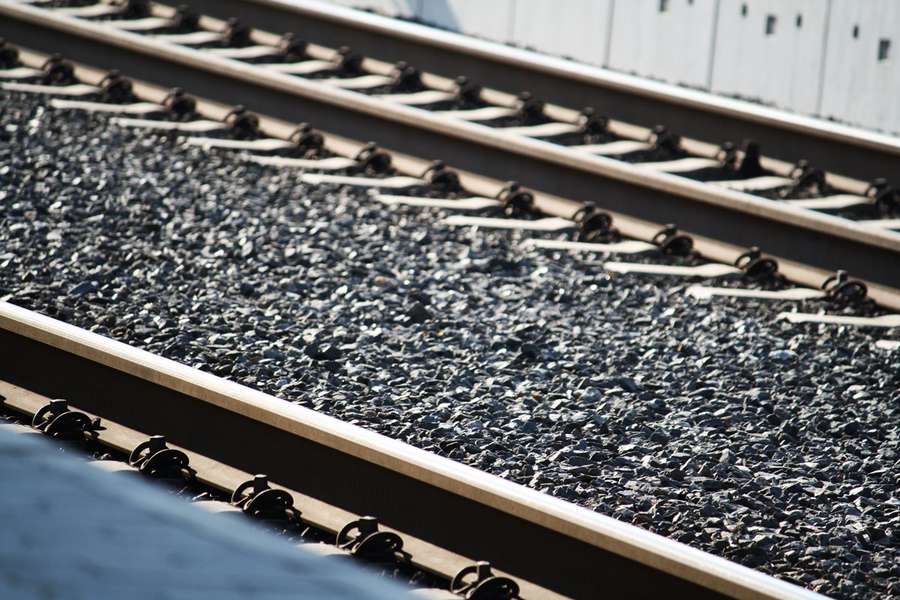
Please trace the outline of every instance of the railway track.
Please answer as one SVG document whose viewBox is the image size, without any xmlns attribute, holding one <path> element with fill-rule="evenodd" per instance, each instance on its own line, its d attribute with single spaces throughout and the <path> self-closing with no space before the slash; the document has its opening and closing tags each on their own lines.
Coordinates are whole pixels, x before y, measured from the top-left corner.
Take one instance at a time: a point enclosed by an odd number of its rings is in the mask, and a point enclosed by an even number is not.
<svg viewBox="0 0 900 600">
<path fill-rule="evenodd" d="M 330 133 L 325 135 L 321 145 L 316 138 L 317 133 L 304 129 L 299 136 L 292 136 L 295 128 L 295 123 L 280 122 L 270 119 L 263 119 L 262 127 L 258 130 L 250 126 L 256 117 L 239 111 L 234 112 L 230 106 L 219 105 L 209 102 L 200 102 L 198 114 L 185 121 L 191 123 L 202 123 L 196 127 L 209 127 L 204 131 L 197 130 L 192 132 L 186 130 L 179 132 L 179 135 L 187 135 L 189 139 L 188 143 L 193 144 L 195 148 L 201 148 L 212 157 L 218 152 L 226 153 L 235 149 L 247 151 L 257 154 L 258 163 L 264 167 L 278 168 L 279 162 L 285 169 L 292 159 L 301 161 L 312 159 L 319 163 L 319 168 L 307 163 L 299 169 L 305 172 L 299 176 L 301 182 L 308 185 L 331 184 L 348 184 L 352 186 L 360 185 L 358 181 L 354 182 L 353 179 L 365 178 L 369 180 L 367 184 L 372 186 L 376 189 L 380 189 L 380 193 L 374 195 L 375 199 L 387 204 L 400 205 L 402 211 L 418 211 L 417 205 L 428 205 L 449 207 L 446 201 L 468 201 L 482 204 L 482 208 L 502 209 L 503 205 L 497 202 L 496 197 L 499 196 L 506 201 L 505 205 L 509 212 L 515 212 L 521 208 L 525 208 L 524 213 L 529 213 L 534 209 L 547 215 L 567 218 L 561 231 L 578 231 L 578 226 L 570 219 L 580 212 L 583 214 L 587 204 L 541 193 L 531 194 L 524 190 L 510 189 L 505 189 L 502 183 L 490 180 L 465 172 L 461 172 L 456 175 L 462 183 L 462 190 L 456 190 L 451 193 L 447 193 L 448 188 L 442 187 L 440 178 L 435 176 L 438 171 L 443 177 L 450 178 L 443 181 L 453 180 L 454 176 L 440 167 L 435 168 L 431 163 L 393 152 L 387 161 L 382 153 L 375 148 L 367 147 L 363 144 L 335 136 Z M 550 588 L 555 593 L 560 593 L 577 597 L 594 597 L 597 583 L 596 579 L 584 578 L 585 583 L 574 583 L 566 574 L 571 573 L 571 564 L 583 564 L 586 572 L 597 572 L 592 570 L 595 563 L 602 556 L 606 564 L 611 565 L 609 571 L 604 571 L 603 574 L 616 572 L 623 565 L 618 558 L 610 559 L 607 555 L 612 546 L 616 546 L 612 553 L 621 553 L 630 559 L 634 558 L 631 552 L 643 553 L 633 547 L 618 546 L 619 541 L 614 542 L 604 541 L 596 543 L 606 554 L 596 554 L 593 559 L 586 559 L 587 554 L 575 559 L 576 554 L 573 552 L 571 559 L 577 562 L 568 562 L 559 555 L 555 555 L 553 559 L 559 561 L 553 566 L 536 557 L 545 553 L 538 552 L 530 560 L 534 562 L 514 566 L 509 554 L 520 554 L 521 545 L 509 544 L 505 541 L 501 543 L 497 534 L 498 529 L 503 531 L 505 536 L 508 532 L 507 524 L 509 517 L 500 516 L 498 521 L 494 521 L 492 516 L 488 519 L 489 525 L 484 526 L 485 534 L 493 536 L 494 540 L 489 546 L 481 546 L 479 541 L 457 539 L 448 543 L 452 550 L 458 550 L 460 555 L 465 553 L 462 548 L 471 548 L 476 547 L 485 553 L 484 557 L 490 556 L 493 563 L 499 568 L 523 580 L 523 589 L 534 589 L 536 594 L 545 592 L 529 587 L 527 582 L 536 578 L 531 574 L 541 572 L 539 580 L 534 582 L 537 586 Z M 748 574 L 744 569 L 738 572 L 729 572 L 712 582 L 699 575 L 691 574 L 686 584 L 679 583 L 673 584 L 670 576 L 674 574 L 679 576 L 683 575 L 685 567 L 680 558 L 669 556 L 668 545 L 662 553 L 668 557 L 661 561 L 675 560 L 662 569 L 667 575 L 660 575 L 659 583 L 652 584 L 661 586 L 646 592 L 651 595 L 659 595 L 661 589 L 671 593 L 672 585 L 685 586 L 685 597 L 694 597 L 705 592 L 699 590 L 696 586 L 711 588 L 716 593 L 721 593 L 728 597 L 791 597 L 777 595 L 784 593 L 788 594 L 805 593 L 794 588 L 764 579 L 757 580 L 755 574 L 749 576 L 754 579 L 752 583 L 745 588 L 735 590 L 732 582 Z M 595 250 L 603 248 L 602 252 L 618 251 L 608 247 L 617 242 L 611 238 L 612 234 L 610 228 L 613 223 L 623 236 L 630 239 L 625 240 L 625 244 L 637 242 L 645 244 L 641 248 L 641 252 L 650 251 L 658 252 L 658 247 L 670 237 L 674 243 L 679 239 L 677 232 L 669 232 L 665 235 L 658 235 L 662 225 L 650 223 L 620 214 L 612 213 L 612 224 L 608 221 L 606 214 L 598 213 L 592 213 L 599 219 L 595 222 L 600 224 L 596 229 L 582 228 L 580 235 L 584 235 L 592 233 L 596 236 L 591 242 Z M 421 514 L 416 512 L 416 516 L 407 515 L 396 515 L 389 510 L 402 511 L 398 508 L 391 509 L 386 506 L 391 503 L 390 498 L 381 497 L 382 504 L 369 504 L 362 506 L 354 503 L 360 500 L 345 499 L 335 500 L 336 504 L 349 502 L 350 506 L 344 504 L 342 510 L 355 515 L 372 514 L 376 513 L 382 518 L 382 522 L 389 524 L 405 534 L 409 535 L 413 538 L 418 538 L 419 527 L 431 529 L 435 521 L 445 523 L 442 529 L 448 538 L 453 538 L 462 530 L 473 529 L 469 525 L 466 512 L 469 508 L 471 499 L 464 501 L 467 510 L 451 507 L 450 514 L 461 514 L 462 522 L 443 521 L 443 517 L 432 519 L 422 519 Z M 138 93 L 139 99 L 155 105 L 155 107 L 144 107 L 149 111 L 142 115 L 113 116 L 113 121 L 116 126 L 128 128 L 133 127 L 144 127 L 151 131 L 156 131 L 158 135 L 161 130 L 163 122 L 171 122 L 171 116 L 167 119 L 159 120 L 159 113 L 169 113 L 175 104 L 172 98 L 166 103 L 166 97 L 169 93 L 169 89 L 160 89 L 150 85 L 142 84 L 136 84 L 134 90 Z M 80 81 L 56 82 L 58 84 L 64 83 L 68 85 L 56 85 L 56 93 L 71 85 L 86 85 L 91 88 L 83 98 L 79 99 L 70 97 L 66 98 L 57 96 L 54 105 L 55 109 L 74 111 L 87 109 L 96 110 L 97 106 L 91 107 L 86 105 L 97 100 L 98 94 L 105 93 L 110 89 L 116 89 L 116 85 L 110 85 L 108 80 L 104 83 L 109 73 L 80 66 L 72 74 L 77 76 Z M 32 69 L 31 74 L 26 73 L 17 83 L 26 86 L 35 84 L 28 82 L 29 78 L 39 86 L 44 82 L 49 72 L 53 72 L 56 66 L 60 67 L 59 73 L 65 71 L 64 63 L 57 61 L 44 68 L 40 68 L 47 63 L 47 57 L 25 52 L 22 56 L 26 64 L 25 69 Z M 709 258 L 724 260 L 730 263 L 744 252 L 743 248 L 699 237 L 694 240 L 695 246 L 700 249 L 703 255 Z M 818 288 L 826 278 L 830 276 L 833 272 L 802 265 L 793 265 L 788 261 L 782 261 L 782 270 L 790 275 L 791 279 Z M 11 369 L 16 378 L 22 377 L 21 383 L 27 382 L 26 389 L 30 386 L 36 391 L 49 397 L 69 395 L 69 391 L 57 393 L 56 389 L 45 389 L 42 383 L 38 382 L 39 378 L 33 367 L 22 366 L 20 371 L 18 367 Z M 257 466 L 257 464 L 240 463 L 239 469 L 246 472 L 241 476 L 261 470 L 268 470 L 269 474 L 273 476 L 273 480 L 294 490 L 294 487 L 300 488 L 299 493 L 306 494 L 304 486 L 289 484 L 287 479 L 282 479 L 281 471 L 274 475 L 275 471 L 267 466 Z M 661 266 L 671 267 L 672 258 L 664 258 L 660 260 L 652 259 L 635 263 L 626 263 L 624 278 L 633 277 L 629 272 L 634 273 L 635 264 L 650 265 L 646 268 Z M 163 430 L 147 431 L 148 425 L 145 424 L 144 417 L 151 419 L 147 423 L 159 423 L 162 428 L 162 417 L 151 417 L 147 414 L 139 417 L 133 417 L 132 426 L 136 429 L 141 429 L 147 436 Z M 843 315 L 831 315 L 838 321 L 844 319 L 845 326 L 849 327 L 854 323 L 853 319 L 860 319 L 862 324 L 869 324 L 874 325 L 880 321 L 866 321 L 866 316 L 851 316 L 854 311 L 844 308 L 835 312 L 847 313 Z M 894 301 L 891 290 L 886 286 L 880 286 L 876 284 L 872 286 L 874 296 L 886 306 L 891 306 Z M 210 422 L 212 417 L 208 418 L 204 415 L 197 420 L 192 418 L 186 420 L 182 427 L 186 428 L 185 432 L 176 434 L 181 445 L 181 440 L 196 434 L 196 428 L 189 423 Z M 3 344 L 8 350 L 8 354 L 25 354 L 21 349 L 27 347 L 29 343 L 18 337 L 10 337 L 10 344 Z M 544 239 L 552 250 L 560 251 L 566 249 L 566 244 L 572 244 L 571 240 L 560 244 L 560 239 L 553 239 L 555 235 L 551 230 L 548 239 Z M 365 444 L 358 444 L 351 454 L 356 453 L 356 457 L 348 460 L 352 462 L 358 461 L 361 454 L 364 461 L 373 457 L 360 449 L 363 445 L 371 443 L 368 434 L 362 434 L 365 439 Z M 705 563 L 700 566 L 694 565 L 686 569 L 693 572 L 708 571 L 716 572 L 719 567 L 725 568 L 722 563 L 714 561 L 714 568 Z M 440 573 L 444 576 L 452 576 L 455 568 L 459 567 L 461 563 L 452 563 L 454 568 L 428 566 L 427 570 Z M 292 153 L 299 148 L 306 158 L 279 157 L 270 155 L 273 149 L 276 153 L 286 150 Z M 525 344 L 522 348 L 522 356 L 542 355 L 541 350 L 535 350 L 535 344 Z M 83 354 L 93 355 L 96 351 L 87 349 L 101 343 L 92 337 L 91 341 L 83 341 Z M 409 178 L 416 180 L 414 187 L 432 188 L 423 194 L 421 190 L 408 196 L 409 189 Z M 520 516 L 521 506 L 516 504 L 509 504 L 500 510 Z M 510 494 L 509 489 L 504 483 L 493 481 L 502 487 L 502 493 L 493 488 L 491 493 L 496 497 Z M 573 542 L 573 547 L 577 547 L 579 552 L 583 550 L 584 535 L 596 540 L 601 538 L 592 538 L 593 534 L 579 534 L 578 542 Z M 105 367 L 95 373 L 102 376 L 95 381 L 111 381 L 110 374 Z M 629 573 L 635 573 L 633 579 L 645 579 L 644 575 L 638 574 L 644 567 L 635 567 L 629 564 Z M 704 267 L 705 261 L 694 261 L 690 259 L 683 265 L 676 265 L 676 267 L 685 266 L 691 269 L 695 266 Z M 806 294 L 805 298 L 817 301 L 816 293 L 808 295 L 812 290 L 803 291 L 802 288 L 794 288 L 787 285 L 788 290 L 801 290 L 801 295 Z M 539 535 L 549 535 L 553 539 L 547 544 L 556 551 L 557 538 L 559 531 L 549 534 L 543 532 Z M 767 293 L 779 293 L 784 290 L 775 284 L 774 289 L 749 290 L 755 293 Z M 341 162 L 343 166 L 331 171 L 324 167 L 324 161 L 331 160 L 336 164 Z M 693 290 L 699 294 L 706 294 L 729 293 L 721 288 L 709 288 L 714 291 Z M 61 315 L 76 320 L 70 311 L 71 305 L 61 306 Z M 345 430 L 334 437 L 330 437 L 325 446 L 342 445 L 334 440 L 346 434 Z M 179 383 L 172 379 L 166 384 L 180 392 L 186 383 Z M 319 433 L 312 433 L 312 429 L 304 429 L 307 436 L 318 442 L 323 434 Z M 392 463 L 388 470 L 398 470 L 405 475 L 408 467 Z M 746 287 L 745 282 L 733 282 L 725 288 L 733 290 Z M 585 518 L 594 523 L 595 516 L 589 513 L 575 511 L 579 515 L 578 519 Z M 422 314 L 412 309 L 405 317 L 413 322 Z M 61 364 L 65 363 L 68 359 L 52 350 L 47 350 L 54 356 L 53 360 L 59 360 Z M 79 367 L 66 367 L 71 373 L 85 367 L 84 360 L 75 360 Z M 395 474 L 385 478 L 384 482 L 377 484 L 390 487 L 395 480 Z M 58 346 L 67 347 L 72 343 L 68 341 L 56 341 L 50 342 L 50 346 Z M 109 418 L 102 411 L 84 407 L 86 411 L 105 418 Z M 761 257 L 751 255 L 744 258 L 743 265 L 745 266 Z M 399 188 L 392 188 L 388 182 L 403 177 L 408 181 L 399 181 Z M 32 330 L 32 325 L 9 325 L 13 330 L 18 331 L 23 328 Z M 545 517 L 540 517 L 535 514 L 532 519 L 543 527 L 546 523 Z M 389 445 L 383 454 L 399 453 L 398 447 Z M 600 289 L 608 289 L 609 283 L 601 283 L 600 279 L 594 279 L 594 286 L 600 285 Z M 342 484 L 349 487 L 358 486 L 358 481 L 348 477 L 348 481 Z M 113 354 L 127 352 L 116 345 L 114 349 L 106 348 Z M 740 269 L 725 269 L 726 274 L 733 276 L 740 273 Z M 156 124 L 141 124 L 142 116 L 156 121 Z M 82 394 L 81 388 L 77 386 L 65 389 L 74 391 L 80 398 Z M 517 206 L 516 198 L 523 200 L 529 197 L 533 199 L 525 202 L 525 206 Z M 221 437 L 218 442 L 204 441 L 200 445 L 209 443 L 214 446 L 226 445 L 221 442 Z M 96 379 L 92 377 L 87 377 L 83 374 L 74 378 L 85 384 L 84 379 Z M 630 389 L 636 383 L 623 380 L 622 386 Z M 330 498 L 338 496 L 337 492 L 332 489 L 325 494 Z M 633 586 L 633 581 L 610 584 L 610 585 Z M 259 151 L 264 146 L 268 147 L 269 155 L 264 158 L 258 158 L 267 151 Z M 127 370 L 142 370 L 132 364 L 121 368 Z M 527 533 L 519 534 L 531 539 L 538 539 L 529 536 L 538 535 L 532 531 Z M 660 561 L 659 556 L 655 554 L 656 558 L 647 558 L 647 562 L 654 563 Z M 482 227 L 496 224 L 483 221 L 475 221 Z M 163 134 L 161 139 L 171 142 L 176 138 Z M 528 496 L 524 503 L 531 504 L 536 496 Z M 607 262 L 605 268 L 614 273 L 612 263 Z M 891 315 L 886 315 L 878 318 L 886 319 L 884 323 L 890 323 Z M 539 224 L 543 221 L 532 216 L 530 222 Z M 149 375 L 151 380 L 158 383 L 157 379 L 162 375 Z M 46 336 L 42 334 L 34 334 L 43 339 L 49 340 L 53 336 Z M 238 479 L 230 479 L 229 484 L 233 487 L 238 483 Z M 648 545 L 647 539 L 641 537 L 639 545 Z M 611 591 L 626 593 L 626 588 L 622 587 Z M 561 527 L 567 531 L 573 526 L 569 523 Z M 658 245 L 647 245 L 652 239 L 656 239 Z M 364 475 L 367 482 L 369 477 L 378 478 L 375 474 Z M 591 252 L 582 246 L 577 246 L 577 250 Z M 285 478 L 298 477 L 296 472 L 291 475 L 284 475 Z M 627 593 L 633 596 L 634 590 L 628 586 Z M 428 536 L 421 535 L 431 542 L 439 543 Z M 324 355 L 328 353 L 327 349 L 322 351 L 323 361 L 327 362 Z M 855 289 L 851 284 L 846 290 L 850 293 Z M 14 85 L 6 88 L 16 94 Z M 336 179 L 329 179 L 329 172 L 335 174 Z M 247 295 L 252 297 L 255 293 L 251 288 Z M 138 361 L 151 360 L 142 355 Z M 85 396 L 91 396 L 86 387 L 84 391 Z M 527 227 L 527 224 L 518 223 L 517 227 Z M 233 376 L 239 378 L 239 373 L 235 369 Z M 232 448 L 232 453 L 241 453 L 245 450 L 235 452 L 237 448 Z M 472 488 L 467 484 L 463 486 L 471 492 Z M 610 523 L 604 518 L 596 522 Z M 523 176 L 523 180 L 527 185 L 530 181 Z M 9 309 L 17 314 L 17 318 L 21 315 L 14 309 Z M 668 277 L 676 277 L 670 270 Z M 46 94 L 51 92 L 45 89 L 40 92 Z M 321 470 L 333 473 L 330 469 L 323 468 Z M 240 395 L 247 392 L 243 391 L 233 393 Z M 428 525 L 422 525 L 421 520 L 427 521 Z M 562 504 L 550 503 L 559 508 Z M 608 246 L 602 244 L 605 242 L 613 242 Z M 46 321 L 36 329 L 46 326 Z M 439 330 L 435 330 L 432 335 L 438 335 Z M 138 384 L 132 383 L 122 385 L 132 386 Z M 496 522 L 502 524 L 499 528 L 495 526 Z M 615 529 L 619 525 L 615 523 L 611 526 Z M 497 546 L 504 546 L 505 550 L 500 550 Z M 545 572 L 553 572 L 553 575 L 545 575 Z M 300 426 L 291 425 L 287 428 L 295 428 Z M 379 457 L 376 462 L 382 461 L 384 457 Z M 444 511 L 439 510 L 437 514 L 443 515 Z M 470 474 L 477 479 L 482 476 Z M 325 368 L 334 368 L 333 363 Z M 481 508 L 477 508 L 476 513 L 480 514 Z M 265 421 L 271 417 L 260 417 Z M 480 492 L 473 492 L 476 496 L 480 496 Z M 536 237 L 540 238 L 542 234 L 536 233 Z M 293 469 L 284 466 L 285 471 Z M 438 478 L 442 483 L 448 480 Z M 315 150 L 310 154 L 306 154 L 309 150 Z M 358 466 L 352 469 L 355 474 Z M 328 480 L 327 475 L 323 473 L 323 477 Z M 776 360 L 785 360 L 776 356 Z M 165 368 L 177 368 L 170 365 Z M 245 412 L 254 412 L 248 408 Z M 303 444 L 309 444 L 309 442 L 297 442 Z M 538 245 L 545 243 L 538 240 Z M 445 545 L 445 540 L 438 542 Z M 335 528 L 334 521 L 330 527 Z M 889 343 L 894 340 L 883 340 Z M 411 216 L 415 212 L 407 212 Z M 70 336 L 75 334 L 69 330 Z M 185 443 L 186 449 L 191 447 Z M 249 132 L 253 135 L 243 135 Z M 452 164 L 456 166 L 455 158 Z M 849 282 L 841 280 L 842 284 Z M 23 317 L 26 322 L 29 317 Z M 641 562 L 645 559 L 640 559 L 636 562 Z M 20 89 L 27 90 L 27 86 Z M 45 361 L 41 357 L 38 361 Z M 11 362 L 7 364 L 21 364 Z M 420 510 L 416 504 L 416 511 Z M 633 567 L 637 571 L 630 571 Z M 775 586 L 771 590 L 768 586 Z M 291 407 L 288 412 L 294 411 Z M 435 477 L 433 474 L 426 477 Z M 330 487 L 338 484 L 329 484 Z M 576 587 L 581 584 L 585 587 Z M 686 561 L 690 564 L 692 559 Z M 308 348 L 312 351 L 311 344 Z M 209 394 L 205 391 L 202 395 Z M 295 163 L 295 167 L 301 166 Z M 869 343 L 874 342 L 870 338 Z M 380 449 L 382 446 L 374 446 Z M 342 516 L 348 516 L 345 512 Z M 319 122 L 313 123 L 318 126 Z M 444 157 L 443 153 L 438 156 Z M 469 557 L 473 559 L 480 557 Z M 590 276 L 595 277 L 595 273 Z M 209 382 L 213 380 L 203 380 Z M 325 453 L 330 454 L 330 450 Z M 763 595 L 753 595 L 762 593 Z"/>
<path fill-rule="evenodd" d="M 530 94 L 518 96 L 470 83 L 481 73 L 491 82 L 504 79 L 476 71 L 464 82 L 390 63 L 284 36 L 284 30 L 265 31 L 248 28 L 268 21 L 248 11 L 275 11 L 288 24 L 313 17 L 309 11 L 292 12 L 279 3 L 246 3 L 238 13 L 247 21 L 227 22 L 162 5 L 137 3 L 44 9 L 39 4 L 4 2 L 0 8 L 11 29 L 6 38 L 28 40 L 33 46 L 60 50 L 73 59 L 112 69 L 110 48 L 115 48 L 115 65 L 142 80 L 185 87 L 209 97 L 222 95 L 272 116 L 296 121 L 298 114 L 314 114 L 318 128 L 354 138 L 362 131 L 390 149 L 419 156 L 437 155 L 457 167 L 498 179 L 526 181 L 531 188 L 649 221 L 674 223 L 696 235 L 726 240 L 739 247 L 758 245 L 777 258 L 831 270 L 842 268 L 867 282 L 877 298 L 880 287 L 894 288 L 900 234 L 889 229 L 900 223 L 896 192 L 886 181 L 855 179 L 852 168 L 835 167 L 836 172 L 820 171 L 801 157 L 836 165 L 837 149 L 827 161 L 819 152 L 831 146 L 822 140 L 840 138 L 843 165 L 877 147 L 880 158 L 866 159 L 882 175 L 893 173 L 896 151 L 890 144 L 782 123 L 780 132 L 803 138 L 765 140 L 761 156 L 754 142 L 742 149 L 674 135 L 681 122 L 674 116 L 667 129 L 655 129 L 572 109 L 575 99 L 568 105 L 546 104 Z M 703 137 L 739 139 L 745 132 L 735 120 L 728 135 L 712 127 Z M 674 98 L 669 103 L 684 108 L 685 100 Z M 508 57 L 494 61 L 508 67 Z M 788 161 L 773 156 L 791 153 Z M 398 48 L 411 43 L 408 34 Z"/>
<path fill-rule="evenodd" d="M 706 554 L 361 429 L 85 331 L 4 303 L 0 305 L 3 369 L 0 391 L 5 409 L 27 415 L 51 436 L 88 438 L 131 456 L 134 463 L 167 475 L 189 469 L 197 481 L 251 500 L 261 495 L 251 511 L 288 512 L 294 520 L 337 536 L 342 544 L 373 534 L 359 518 L 377 514 L 382 531 L 401 536 L 402 541 L 370 540 L 369 546 L 389 545 L 399 561 L 456 582 L 457 590 L 475 582 L 487 589 L 519 590 L 522 598 L 594 597 L 601 592 L 612 597 L 733 598 L 814 598 L 818 595 Z M 475 569 L 468 555 L 475 548 L 501 570 Z M 264 466 L 269 478 L 253 477 Z M 52 365 L 53 377 L 47 377 L 47 365 Z M 74 400 L 52 401 L 61 395 Z"/>
<path fill-rule="evenodd" d="M 462 74 L 484 85 L 514 93 L 529 89 L 537 98 L 563 106 L 575 107 L 594 106 L 601 115 L 650 128 L 664 122 L 672 131 L 695 139 L 714 141 L 757 139 L 769 156 L 793 163 L 802 158 L 821 168 L 865 180 L 886 176 L 897 171 L 900 149 L 895 138 L 866 132 L 815 119 L 786 115 L 780 111 L 677 88 L 512 48 L 381 16 L 305 0 L 198 0 L 189 6 L 198 13 L 224 20 L 236 18 L 253 27 L 270 31 L 291 31 L 300 39 L 335 48 L 350 45 L 358 54 L 394 64 L 414 56 L 416 68 L 452 78 Z"/>
</svg>

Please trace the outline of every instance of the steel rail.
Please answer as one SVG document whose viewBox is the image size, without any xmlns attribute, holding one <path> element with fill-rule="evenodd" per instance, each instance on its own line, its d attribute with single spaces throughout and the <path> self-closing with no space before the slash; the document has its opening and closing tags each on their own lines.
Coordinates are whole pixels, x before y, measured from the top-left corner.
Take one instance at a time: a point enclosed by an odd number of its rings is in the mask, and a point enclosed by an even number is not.
<svg viewBox="0 0 900 600">
<path fill-rule="evenodd" d="M 277 484 L 353 514 L 374 514 L 388 526 L 463 556 L 476 552 L 507 573 L 573 598 L 619 597 L 640 598 L 737 598 L 749 600 L 815 600 L 820 595 L 648 532 L 301 407 L 7 303 L 0 303 L 0 380 L 47 397 L 65 397 L 82 410 L 150 435 L 163 434 L 171 443 L 245 473 L 257 472 L 263 466 Z"/>
<path fill-rule="evenodd" d="M 568 107 L 593 106 L 600 114 L 649 127 L 662 123 L 683 136 L 721 142 L 751 138 L 760 141 L 766 155 L 793 163 L 803 158 L 820 168 L 865 180 L 895 176 L 900 170 L 900 138 L 866 131 L 820 119 L 798 115 L 756 104 L 653 81 L 408 22 L 310 0 L 194 0 L 191 8 L 222 19 L 235 17 L 256 27 L 278 31 L 291 31 L 302 38 L 335 47 L 347 45 L 366 56 L 392 62 L 414 59 L 417 68 L 451 77 L 463 74 L 471 79 L 515 94 L 526 89 L 541 99 Z"/>
<path fill-rule="evenodd" d="M 532 188 L 652 222 L 672 222 L 700 236 L 727 241 L 737 246 L 759 246 L 776 256 L 828 271 L 843 269 L 870 283 L 890 288 L 900 287 L 900 233 L 874 228 L 812 211 L 784 205 L 739 192 L 714 187 L 602 157 L 581 154 L 556 145 L 362 95 L 293 76 L 259 70 L 252 65 L 198 51 L 24 5 L 0 2 L 4 23 L 0 33 L 13 42 L 53 52 L 61 50 L 71 59 L 125 71 L 137 78 L 168 86 L 182 86 L 209 97 L 222 97 L 279 118 L 295 121 L 308 117 L 321 128 L 342 136 L 359 137 L 361 133 L 396 151 L 421 156 L 439 156 L 459 168 L 502 180 L 520 180 Z"/>
</svg>

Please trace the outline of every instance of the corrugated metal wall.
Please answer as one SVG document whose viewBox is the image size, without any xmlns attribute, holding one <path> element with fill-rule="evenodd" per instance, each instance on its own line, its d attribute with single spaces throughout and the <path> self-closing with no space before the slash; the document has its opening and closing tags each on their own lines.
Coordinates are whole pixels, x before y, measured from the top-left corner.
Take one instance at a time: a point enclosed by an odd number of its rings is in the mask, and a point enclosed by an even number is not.
<svg viewBox="0 0 900 600">
<path fill-rule="evenodd" d="M 449 29 L 621 71 L 673 83 L 754 100 L 800 113 L 830 118 L 899 136 L 900 126 L 900 0 L 353 0 L 330 0 L 339 4 L 373 9 L 381 13 L 415 18 Z"/>
</svg>

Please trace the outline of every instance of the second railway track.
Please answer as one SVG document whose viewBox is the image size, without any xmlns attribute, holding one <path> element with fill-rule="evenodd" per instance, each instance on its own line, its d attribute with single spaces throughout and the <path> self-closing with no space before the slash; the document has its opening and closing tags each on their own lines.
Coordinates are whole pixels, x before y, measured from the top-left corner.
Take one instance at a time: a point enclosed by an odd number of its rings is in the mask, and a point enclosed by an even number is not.
<svg viewBox="0 0 900 600">
<path fill-rule="evenodd" d="M 189 470 L 198 481 L 226 491 L 241 489 L 249 498 L 271 489 L 267 480 L 244 484 L 259 467 L 265 467 L 273 482 L 293 495 L 290 503 L 276 502 L 297 521 L 337 535 L 355 515 L 375 514 L 389 530 L 407 538 L 396 547 L 397 560 L 449 579 L 467 565 L 465 556 L 475 550 L 518 579 L 514 588 L 495 580 L 515 595 L 493 595 L 489 598 L 518 597 L 556 600 L 564 597 L 717 598 L 813 600 L 819 596 L 614 521 L 313 412 L 286 404 L 270 397 L 9 305 L 0 304 L 0 338 L 4 365 L 0 396 L 7 409 L 30 416 L 53 436 L 91 439 L 136 458 L 186 451 L 182 461 L 157 456 L 159 471 Z M 501 576 L 472 569 L 459 583 Z M 372 533 L 355 521 L 358 540 Z M 150 432 L 164 432 L 154 445 Z M 50 404 L 51 397 L 73 398 Z"/>
<path fill-rule="evenodd" d="M 602 140 L 642 146 L 628 150 L 621 161 L 594 154 L 608 150 L 577 151 L 535 135 L 518 135 L 455 116 L 469 111 L 435 112 L 351 90 L 319 79 L 319 73 L 336 73 L 337 81 L 374 77 L 387 86 L 392 65 L 304 42 L 297 47 L 302 56 L 285 59 L 277 48 L 282 32 L 251 31 L 253 20 L 240 24 L 203 17 L 182 28 L 172 7 L 135 2 L 106 6 L 110 12 L 136 6 L 136 16 L 146 15 L 165 39 L 143 34 L 147 26 L 128 26 L 128 19 L 85 18 L 93 7 L 59 11 L 19 2 L 3 2 L 0 6 L 12 42 L 17 39 L 107 68 L 118 67 L 139 78 L 169 86 L 186 87 L 210 97 L 227 95 L 231 101 L 275 117 L 296 121 L 299 115 L 313 115 L 318 128 L 357 139 L 360 132 L 393 150 L 420 156 L 438 156 L 457 167 L 500 179 L 526 181 L 531 188 L 651 221 L 675 223 L 694 234 L 726 240 L 739 246 L 759 245 L 774 256 L 826 269 L 844 268 L 875 286 L 895 287 L 900 233 L 799 207 L 805 203 L 826 201 L 828 211 L 862 211 L 872 223 L 894 224 L 899 213 L 898 194 L 883 182 L 851 179 L 837 167 L 828 173 L 766 157 L 766 145 L 759 168 L 751 165 L 752 186 L 764 186 L 758 193 L 776 193 L 793 199 L 778 202 L 695 180 L 710 169 L 735 184 L 733 171 L 755 161 L 739 151 L 726 152 L 705 141 L 689 140 L 616 121 L 605 130 L 607 120 L 578 116 L 577 110 L 525 100 L 497 90 L 471 88 L 479 106 L 501 120 L 512 118 L 529 127 L 563 127 L 566 136 L 578 132 L 590 139 L 594 127 Z M 415 77 L 426 92 L 459 99 L 452 80 L 426 73 Z M 289 60 L 287 70 L 236 58 L 246 54 L 245 47 L 279 61 Z M 631 163 L 670 159 L 655 156 L 674 158 L 673 166 L 645 167 Z M 844 152 L 856 157 L 865 143 L 845 145 Z M 878 174 L 890 177 L 895 171 L 885 163 Z M 674 176 L 665 170 L 675 169 L 686 177 Z M 891 156 L 895 150 L 885 147 L 883 156 Z M 793 156 L 794 162 L 814 155 Z M 305 77 L 293 73 L 300 67 Z"/>
</svg>

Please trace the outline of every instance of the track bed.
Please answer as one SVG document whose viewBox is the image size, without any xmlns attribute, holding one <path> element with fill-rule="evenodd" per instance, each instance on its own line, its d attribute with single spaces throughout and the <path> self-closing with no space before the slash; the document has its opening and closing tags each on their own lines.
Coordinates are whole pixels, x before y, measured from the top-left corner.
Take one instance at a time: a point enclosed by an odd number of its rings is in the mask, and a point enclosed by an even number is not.
<svg viewBox="0 0 900 600">
<path fill-rule="evenodd" d="M 685 295 L 685 280 L 610 273 L 602 255 L 536 251 L 519 245 L 528 234 L 450 227 L 439 211 L 383 206 L 366 191 L 303 183 L 298 171 L 248 164 L 232 153 L 180 146 L 173 137 L 120 128 L 101 115 L 51 109 L 38 97 L 3 92 L 3 200 L 0 204 L 0 298 L 349 421 L 839 598 L 874 598 L 900 594 L 900 502 L 897 497 L 898 415 L 896 359 L 874 342 L 900 339 L 897 331 L 793 324 L 775 318 L 783 310 L 854 312 L 819 300 L 798 304 L 716 299 L 703 303 Z"/>
</svg>

